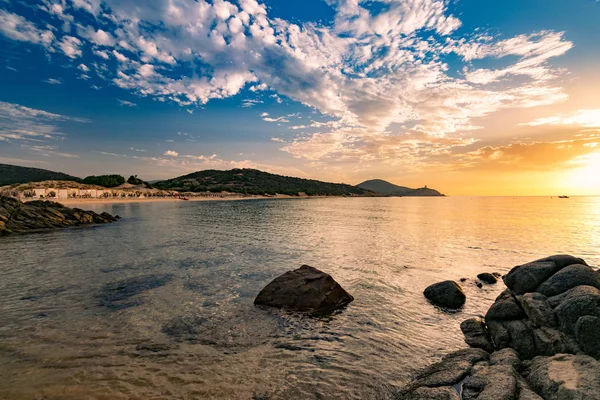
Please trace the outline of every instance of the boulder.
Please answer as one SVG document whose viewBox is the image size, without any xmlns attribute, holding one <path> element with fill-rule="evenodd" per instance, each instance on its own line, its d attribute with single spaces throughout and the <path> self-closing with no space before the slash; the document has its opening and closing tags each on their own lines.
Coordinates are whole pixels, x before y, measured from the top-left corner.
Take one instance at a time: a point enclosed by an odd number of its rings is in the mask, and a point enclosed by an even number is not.
<svg viewBox="0 0 600 400">
<path fill-rule="evenodd" d="M 575 336 L 579 346 L 586 354 L 600 360 L 600 317 L 588 316 L 579 317 L 575 327 Z"/>
<path fill-rule="evenodd" d="M 434 387 L 451 386 L 456 384 L 463 380 L 469 374 L 476 363 L 489 360 L 490 355 L 485 350 L 471 348 L 457 351 L 444 356 L 441 361 L 427 368 L 417 375 L 415 382 L 410 387 Z"/>
<path fill-rule="evenodd" d="M 352 302 L 354 298 L 345 290 L 328 274 L 308 265 L 304 265 L 298 269 L 287 272 L 273 280 L 259 293 L 254 302 L 255 305 L 283 308 L 294 311 L 309 312 L 315 314 L 326 314 L 342 307 Z"/>
<path fill-rule="evenodd" d="M 508 365 L 513 367 L 517 371 L 522 371 L 522 363 L 519 357 L 519 355 L 515 350 L 510 348 L 506 348 L 495 352 L 491 354 L 490 361 L 489 363 L 491 366 L 496 365 Z"/>
<path fill-rule="evenodd" d="M 535 325 L 540 327 L 544 326 L 555 327 L 557 324 L 556 318 L 553 311 L 548 302 L 546 296 L 537 292 L 533 292 L 531 293 L 527 293 L 518 298 L 520 304 L 528 318 Z"/>
<path fill-rule="evenodd" d="M 564 293 L 565 295 L 561 300 L 554 310 L 558 320 L 561 331 L 570 334 L 574 334 L 575 326 L 579 318 L 587 315 L 591 316 L 600 317 L 600 290 L 589 286 L 579 286 Z"/>
<path fill-rule="evenodd" d="M 502 321 L 486 320 L 486 324 L 488 332 L 491 338 L 496 349 L 502 349 L 506 348 L 510 346 L 510 335 L 507 330 Z"/>
<path fill-rule="evenodd" d="M 511 294 L 510 290 L 505 290 L 496 300 L 496 301 L 488 310 L 485 317 L 486 320 L 509 320 L 525 318 L 526 315 L 515 297 Z"/>
<path fill-rule="evenodd" d="M 452 309 L 458 309 L 464 305 L 466 298 L 461 286 L 457 283 L 453 281 L 444 281 L 431 285 L 425 289 L 424 293 L 425 297 L 435 305 L 440 307 Z"/>
<path fill-rule="evenodd" d="M 536 291 L 548 297 L 557 295 L 562 293 L 577 286 L 585 285 L 600 288 L 600 278 L 592 268 L 586 265 L 580 264 L 575 264 L 566 267 L 554 274 L 539 286 Z"/>
<path fill-rule="evenodd" d="M 497 283 L 497 277 L 490 273 L 481 273 L 477 275 L 477 278 L 483 282 L 489 284 L 493 284 Z"/>
<path fill-rule="evenodd" d="M 406 392 L 402 393 L 395 397 L 396 400 L 421 400 L 425 399 L 432 400 L 461 400 L 457 392 L 454 388 L 450 387 L 417 387 L 413 389 Z"/>
<path fill-rule="evenodd" d="M 496 400 L 515 399 L 517 395 L 519 375 L 511 365 L 495 365 L 493 366 L 483 366 L 474 370 L 476 371 L 463 382 L 463 391 L 462 400 Z"/>
<path fill-rule="evenodd" d="M 551 357 L 536 357 L 531 364 L 527 378 L 531 387 L 546 400 L 600 400 L 600 362 L 591 357 L 584 355 L 559 354 Z"/>
<path fill-rule="evenodd" d="M 536 356 L 535 340 L 531 329 L 527 324 L 527 320 L 513 320 L 509 321 L 505 321 L 504 324 L 510 336 L 510 347 L 518 352 L 523 359 L 530 359 Z"/>
<path fill-rule="evenodd" d="M 544 282 L 554 274 L 564 268 L 570 265 L 577 264 L 587 265 L 584 260 L 567 255 L 558 255 L 545 258 L 526 264 L 514 267 L 504 278 L 506 286 L 518 295 L 534 291 Z"/>
<path fill-rule="evenodd" d="M 487 335 L 484 322 L 479 318 L 473 318 L 465 320 L 461 323 L 460 327 L 465 337 L 465 342 L 470 346 L 474 348 L 480 348 L 488 352 L 493 352 L 493 347 Z"/>
</svg>

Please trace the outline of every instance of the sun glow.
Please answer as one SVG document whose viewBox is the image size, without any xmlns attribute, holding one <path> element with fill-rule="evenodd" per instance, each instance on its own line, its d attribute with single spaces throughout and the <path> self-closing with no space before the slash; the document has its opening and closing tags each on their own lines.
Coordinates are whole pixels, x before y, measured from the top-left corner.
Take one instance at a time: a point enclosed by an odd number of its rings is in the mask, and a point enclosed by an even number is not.
<svg viewBox="0 0 600 400">
<path fill-rule="evenodd" d="M 583 191 L 587 194 L 596 194 L 600 193 L 600 151 L 583 156 L 581 156 L 579 160 L 582 166 L 575 168 L 567 177 L 568 181 L 564 183 L 573 188 L 574 190 Z"/>
</svg>

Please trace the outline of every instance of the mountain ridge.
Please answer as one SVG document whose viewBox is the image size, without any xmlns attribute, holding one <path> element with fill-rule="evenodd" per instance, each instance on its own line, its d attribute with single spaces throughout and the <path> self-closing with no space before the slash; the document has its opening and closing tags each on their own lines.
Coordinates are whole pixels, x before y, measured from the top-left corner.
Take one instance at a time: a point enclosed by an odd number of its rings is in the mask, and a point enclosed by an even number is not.
<svg viewBox="0 0 600 400">
<path fill-rule="evenodd" d="M 70 181 L 81 182 L 81 178 L 75 177 L 68 174 L 39 168 L 18 166 L 9 164 L 0 164 L 0 186 L 33 182 L 38 182 L 52 180 L 66 180 Z"/>
<path fill-rule="evenodd" d="M 414 197 L 441 197 L 445 195 L 434 189 L 428 188 L 425 186 L 421 188 L 412 188 L 396 185 L 381 179 L 375 179 L 371 180 L 367 180 L 355 186 L 384 195 L 391 196 Z"/>
</svg>

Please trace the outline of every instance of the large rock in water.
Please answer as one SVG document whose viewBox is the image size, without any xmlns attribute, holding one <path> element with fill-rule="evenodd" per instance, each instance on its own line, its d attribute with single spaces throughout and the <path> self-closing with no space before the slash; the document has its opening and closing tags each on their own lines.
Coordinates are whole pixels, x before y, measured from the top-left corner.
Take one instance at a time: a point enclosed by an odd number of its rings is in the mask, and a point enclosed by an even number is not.
<svg viewBox="0 0 600 400">
<path fill-rule="evenodd" d="M 283 308 L 294 311 L 309 312 L 315 314 L 326 314 L 346 305 L 355 299 L 345 290 L 328 274 L 308 265 L 304 265 L 298 269 L 287 272 L 273 280 L 259 293 L 254 302 L 255 305 Z"/>
<path fill-rule="evenodd" d="M 7 197 L 0 197 L 0 236 L 7 235 L 13 233 L 28 233 L 60 228 L 65 228 L 90 224 L 100 224 L 113 222 L 118 220 L 118 217 L 114 217 L 107 213 L 98 214 L 91 211 L 86 211 L 79 209 L 66 207 L 59 203 L 48 201 L 34 201 L 23 203 L 16 199 Z"/>
<path fill-rule="evenodd" d="M 428 286 L 424 292 L 425 297 L 435 305 L 445 308 L 454 309 L 458 309 L 464 305 L 466 298 L 461 286 L 457 283 L 453 281 L 444 281 Z"/>
</svg>

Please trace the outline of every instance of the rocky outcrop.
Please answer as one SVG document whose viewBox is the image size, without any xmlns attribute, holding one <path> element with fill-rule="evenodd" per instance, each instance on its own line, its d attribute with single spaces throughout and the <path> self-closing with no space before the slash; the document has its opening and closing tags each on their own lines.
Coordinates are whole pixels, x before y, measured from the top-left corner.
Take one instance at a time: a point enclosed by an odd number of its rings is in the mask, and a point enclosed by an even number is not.
<svg viewBox="0 0 600 400">
<path fill-rule="evenodd" d="M 429 301 L 435 305 L 444 308 L 453 309 L 457 309 L 463 306 L 466 300 L 466 297 L 461 286 L 457 283 L 453 281 L 444 281 L 429 286 L 425 289 L 424 294 Z"/>
<path fill-rule="evenodd" d="M 326 314 L 346 305 L 355 299 L 345 290 L 328 274 L 308 265 L 304 265 L 298 269 L 287 272 L 273 280 L 259 293 L 254 302 L 255 305 L 283 308 L 293 311 L 298 311 L 316 314 Z"/>
<path fill-rule="evenodd" d="M 508 288 L 498 296 L 487 312 L 484 319 L 473 318 L 463 321 L 460 327 L 471 350 L 480 352 L 485 350 L 490 356 L 464 360 L 466 351 L 462 350 L 445 356 L 440 362 L 426 369 L 404 390 L 398 394 L 397 399 L 417 399 L 416 394 L 424 394 L 421 398 L 439 398 L 427 395 L 431 393 L 442 398 L 455 398 L 448 389 L 453 389 L 460 399 L 495 400 L 524 400 L 585 399 L 600 400 L 600 272 L 589 266 L 584 260 L 566 255 L 557 255 L 514 267 L 503 279 Z"/>
<path fill-rule="evenodd" d="M 34 201 L 23 203 L 18 200 L 7 197 L 0 197 L 0 236 L 16 233 L 25 233 L 36 232 L 60 228 L 65 228 L 93 224 L 100 224 L 118 221 L 119 217 L 114 217 L 107 213 L 98 214 L 91 211 L 86 211 L 79 209 L 66 207 L 59 203 L 48 201 Z"/>
</svg>

